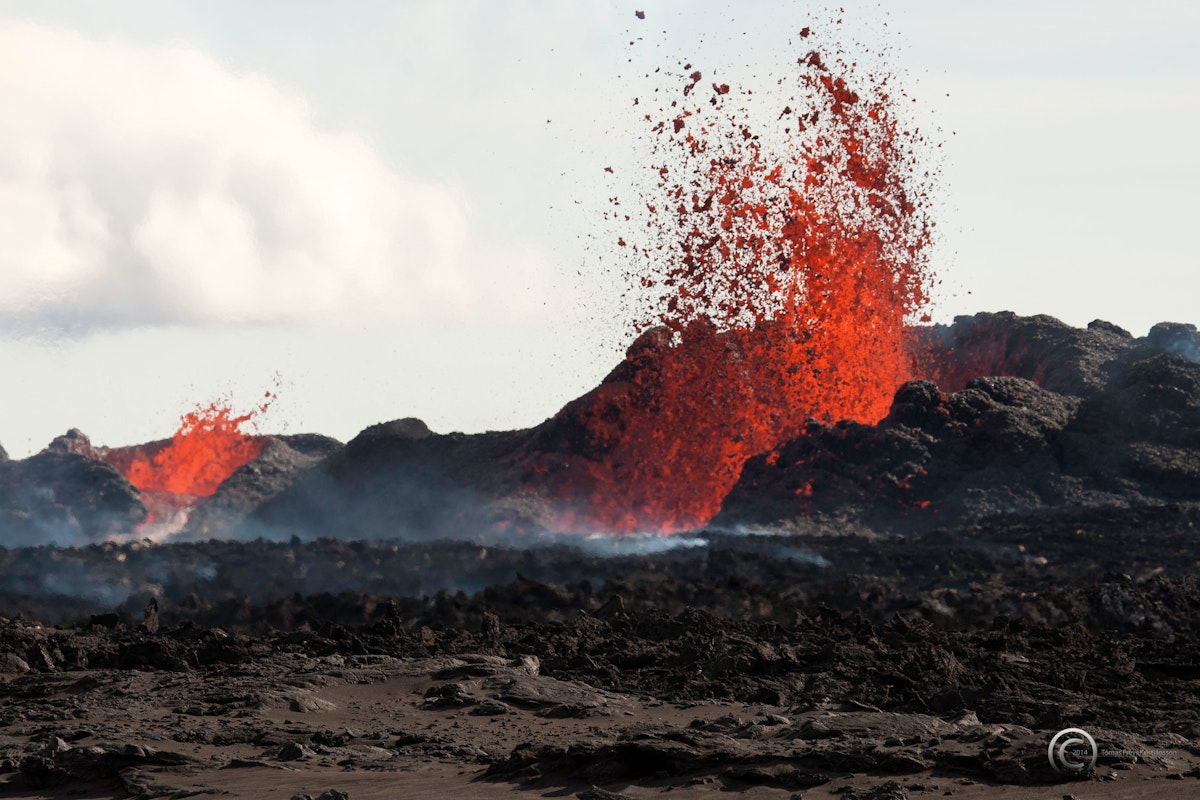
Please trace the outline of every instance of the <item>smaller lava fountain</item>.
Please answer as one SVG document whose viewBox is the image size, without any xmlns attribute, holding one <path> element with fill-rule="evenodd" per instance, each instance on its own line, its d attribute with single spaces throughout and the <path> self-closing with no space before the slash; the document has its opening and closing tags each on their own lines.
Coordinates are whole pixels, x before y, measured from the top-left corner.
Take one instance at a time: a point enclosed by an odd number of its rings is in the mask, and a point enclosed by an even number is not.
<svg viewBox="0 0 1200 800">
<path fill-rule="evenodd" d="M 215 401 L 205 406 L 201 406 L 183 416 L 180 425 L 167 446 L 152 455 L 138 451 L 124 472 L 128 480 L 140 490 L 201 497 L 211 496 L 220 484 L 237 469 L 257 457 L 263 448 L 259 437 L 243 432 L 241 427 L 267 408 L 267 403 L 249 413 L 234 417 L 232 409 L 222 402 Z"/>
<path fill-rule="evenodd" d="M 104 460 L 116 467 L 141 493 L 149 514 L 138 531 L 151 534 L 170 533 L 182 527 L 193 507 L 216 492 L 218 487 L 238 469 L 259 456 L 264 446 L 263 437 L 244 431 L 243 427 L 267 411 L 276 395 L 268 391 L 262 403 L 247 413 L 237 415 L 226 401 L 220 400 L 199 406 L 181 417 L 180 425 L 170 440 L 146 445 L 108 450 L 103 455 Z"/>
</svg>

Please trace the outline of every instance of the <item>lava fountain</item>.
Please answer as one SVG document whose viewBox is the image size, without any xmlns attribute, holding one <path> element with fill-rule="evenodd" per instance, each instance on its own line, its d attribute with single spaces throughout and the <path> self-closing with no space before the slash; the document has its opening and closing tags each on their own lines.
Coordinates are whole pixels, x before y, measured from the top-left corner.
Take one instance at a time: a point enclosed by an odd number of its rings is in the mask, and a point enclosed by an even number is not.
<svg viewBox="0 0 1200 800">
<path fill-rule="evenodd" d="M 141 491 L 150 515 L 142 526 L 174 529 L 183 525 L 191 508 L 216 492 L 221 483 L 242 466 L 258 457 L 263 447 L 262 437 L 244 431 L 244 427 L 268 409 L 275 396 L 268 391 L 262 403 L 247 413 L 237 415 L 226 401 L 217 401 L 198 406 L 181 417 L 180 425 L 168 442 L 109 450 L 104 455 L 105 459 L 123 473 L 130 482 Z"/>
<path fill-rule="evenodd" d="M 244 432 L 241 427 L 267 408 L 267 403 L 250 413 L 235 416 L 229 406 L 220 402 L 214 402 L 184 414 L 179 427 L 165 447 L 152 455 L 142 452 L 136 453 L 125 471 L 126 478 L 140 490 L 201 497 L 211 496 L 220 484 L 237 469 L 257 457 L 263 448 L 259 437 Z"/>
<path fill-rule="evenodd" d="M 748 457 L 769 451 L 800 433 L 809 420 L 876 422 L 886 415 L 896 388 L 918 375 L 909 325 L 924 320 L 931 277 L 927 256 L 933 226 L 923 209 L 933 180 L 917 161 L 925 140 L 900 122 L 889 75 L 860 68 L 839 52 L 806 51 L 797 60 L 790 99 L 766 118 L 751 90 L 736 92 L 685 63 L 680 91 L 658 114 L 647 114 L 655 160 L 652 185 L 636 198 L 644 213 L 626 215 L 614 197 L 617 219 L 646 224 L 617 241 L 630 255 L 629 279 L 649 303 L 633 327 L 641 333 L 622 364 L 600 387 L 564 408 L 540 436 L 527 461 L 529 480 L 563 509 L 558 524 L 566 530 L 679 532 L 703 526 L 716 514 Z"/>
</svg>

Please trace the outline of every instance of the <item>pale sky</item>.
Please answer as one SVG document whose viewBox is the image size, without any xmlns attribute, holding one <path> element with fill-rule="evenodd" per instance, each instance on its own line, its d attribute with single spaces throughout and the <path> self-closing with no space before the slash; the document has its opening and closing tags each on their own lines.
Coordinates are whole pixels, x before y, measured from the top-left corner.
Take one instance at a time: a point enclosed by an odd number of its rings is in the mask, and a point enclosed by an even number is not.
<svg viewBox="0 0 1200 800">
<path fill-rule="evenodd" d="M 633 96 L 672 83 L 639 77 L 647 66 L 690 60 L 707 74 L 755 88 L 792 64 L 791 34 L 829 18 L 822 5 L 802 2 L 319 2 L 198 0 L 0 1 L 0 443 L 15 457 L 35 452 L 70 426 L 117 446 L 167 436 L 190 405 L 224 396 L 248 408 L 269 388 L 280 397 L 262 422 L 263 431 L 318 431 L 346 440 L 375 421 L 418 415 L 439 432 L 533 426 L 594 385 L 617 362 L 630 333 L 620 317 L 618 232 L 601 219 L 606 197 L 649 180 Z M 1157 320 L 1200 322 L 1195 185 L 1200 184 L 1200 5 L 1187 2 L 923 2 L 843 4 L 845 28 L 874 51 L 887 46 L 889 65 L 911 97 L 913 118 L 941 147 L 941 195 L 932 210 L 942 236 L 932 261 L 941 281 L 934 319 L 983 310 L 1049 313 L 1078 326 L 1102 317 L 1142 334 Z"/>
</svg>

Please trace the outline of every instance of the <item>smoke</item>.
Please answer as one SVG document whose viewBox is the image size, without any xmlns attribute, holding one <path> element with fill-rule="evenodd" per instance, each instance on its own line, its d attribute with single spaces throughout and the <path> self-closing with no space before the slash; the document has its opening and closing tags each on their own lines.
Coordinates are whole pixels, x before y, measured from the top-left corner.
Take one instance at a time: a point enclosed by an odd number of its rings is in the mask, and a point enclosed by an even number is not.
<svg viewBox="0 0 1200 800">
<path fill-rule="evenodd" d="M 472 238 L 463 199 L 447 186 L 401 178 L 361 136 L 317 130 L 303 99 L 278 88 L 260 75 L 235 73 L 196 48 L 180 45 L 152 47 L 88 39 L 76 33 L 23 23 L 0 21 L 0 242 L 0 325 L 19 332 L 81 335 L 96 329 L 161 324 L 417 321 L 438 318 L 529 316 L 541 310 L 547 259 L 537 251 L 483 245 Z"/>
<path fill-rule="evenodd" d="M 1178 355 L 1190 361 L 1200 363 L 1200 346 L 1195 341 L 1181 340 L 1170 345 L 1166 352 Z"/>
<path fill-rule="evenodd" d="M 1190 361 L 1200 363 L 1200 334 L 1194 324 L 1182 323 L 1159 323 L 1150 330 L 1148 337 L 1151 344 L 1166 353 L 1180 356 Z"/>
<path fill-rule="evenodd" d="M 754 553 L 778 560 L 790 561 L 822 568 L 830 567 L 832 562 L 809 548 L 794 545 L 795 537 L 790 535 L 787 531 L 754 525 L 738 524 L 733 526 L 710 525 L 706 529 L 713 541 L 718 542 L 723 549 L 739 552 Z"/>
</svg>

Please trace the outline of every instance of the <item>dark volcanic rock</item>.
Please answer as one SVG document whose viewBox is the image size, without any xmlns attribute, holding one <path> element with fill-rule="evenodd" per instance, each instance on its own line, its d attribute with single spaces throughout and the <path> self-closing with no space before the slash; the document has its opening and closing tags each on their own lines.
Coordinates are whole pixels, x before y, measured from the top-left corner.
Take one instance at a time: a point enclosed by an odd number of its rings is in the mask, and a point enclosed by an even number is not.
<svg viewBox="0 0 1200 800">
<path fill-rule="evenodd" d="M 434 434 L 422 420 L 415 418 L 403 418 L 373 425 L 363 430 L 355 440 L 364 441 L 372 439 L 408 439 L 417 440 L 424 439 Z"/>
<path fill-rule="evenodd" d="M 1046 391 L 1027 379 L 1009 377 L 977 378 L 961 391 L 943 396 L 932 382 L 912 382 L 899 389 L 891 413 L 877 427 L 848 422 L 830 426 L 813 423 L 805 434 L 770 453 L 750 459 L 714 524 L 757 523 L 810 515 L 854 516 L 869 524 L 886 526 L 939 515 L 938 519 L 979 518 L 999 513 L 1029 511 L 1062 502 L 1076 488 L 1061 468 L 1058 439 L 1079 405 L 1078 399 Z"/>
<path fill-rule="evenodd" d="M 72 428 L 67 433 L 57 437 L 47 446 L 46 451 L 54 453 L 69 453 L 80 455 L 99 460 L 102 456 L 92 444 L 89 437 L 78 429 Z"/>
<path fill-rule="evenodd" d="M 1164 322 L 1156 325 L 1149 331 L 1147 338 L 1147 344 L 1152 348 L 1168 354 L 1179 355 L 1193 362 L 1200 361 L 1200 332 L 1194 324 Z"/>
<path fill-rule="evenodd" d="M 538 510 L 524 511 L 517 502 L 503 500 L 515 487 L 507 464 L 513 452 L 527 439 L 527 431 L 433 435 L 421 420 L 405 419 L 368 427 L 341 449 L 304 474 L 295 484 L 261 506 L 248 521 L 251 530 L 272 531 L 274 535 L 312 537 L 329 535 L 351 538 L 433 538 L 441 536 L 468 537 L 501 522 L 512 522 Z"/>
<path fill-rule="evenodd" d="M 1098 320 L 1079 330 L 1045 314 L 1022 318 L 1010 312 L 985 313 L 957 318 L 952 326 L 936 326 L 927 333 L 931 362 L 930 373 L 944 390 L 956 392 L 976 377 L 1006 375 L 1034 380 L 1048 390 L 1068 395 L 1083 395 L 1104 387 L 1115 360 L 1133 350 L 1135 342 L 1129 333 L 1112 324 Z"/>
<path fill-rule="evenodd" d="M 0 724 L 25 724 L 14 715 L 45 712 L 38 686 L 57 687 L 68 714 L 99 669 L 123 670 L 113 680 L 126 687 L 133 671 L 207 684 L 209 679 L 255 674 L 286 690 L 279 705 L 318 713 L 322 706 L 290 679 L 312 677 L 316 660 L 340 671 L 354 661 L 373 670 L 392 658 L 429 659 L 426 708 L 511 721 L 537 716 L 563 720 L 608 715 L 576 745 L 550 737 L 491 759 L 493 776 L 520 779 L 537 775 L 594 783 L 713 773 L 734 787 L 759 784 L 797 790 L 855 770 L 885 778 L 939 767 L 1009 784 L 1052 780 L 1044 755 L 1049 734 L 1079 724 L 1112 747 L 1136 748 L 1112 731 L 1169 741 L 1171 749 L 1200 748 L 1197 736 L 1200 542 L 1197 513 L 1164 509 L 1025 518 L 900 537 L 787 537 L 711 535 L 706 547 L 620 559 L 592 559 L 577 550 L 494 553 L 469 544 L 384 546 L 337 542 L 219 542 L 0 552 L 0 576 L 44 573 L 67 558 L 89 555 L 93 575 L 119 564 L 130 585 L 152 575 L 164 589 L 158 633 L 132 623 L 145 597 L 132 598 L 121 612 L 127 623 L 52 627 L 0 616 L 0 662 L 22 677 L 0 683 Z M 284 595 L 280 564 L 294 563 L 303 571 L 358 560 L 349 580 L 396 571 L 463 573 L 470 564 L 492 559 L 524 559 L 591 577 L 552 584 L 524 578 L 474 593 L 386 596 L 359 593 Z M 261 693 L 192 690 L 182 713 L 217 717 L 263 706 Z M 712 700 L 738 707 L 696 712 L 652 729 L 623 711 L 650 703 L 706 704 Z M 214 565 L 209 584 L 186 578 L 200 557 Z M 254 602 L 222 601 L 240 591 L 262 591 Z M 261 741 L 273 757 L 283 740 Z M 401 736 L 397 747 L 429 741 Z"/>
<path fill-rule="evenodd" d="M 845 422 L 830 426 L 813 423 L 804 434 L 771 452 L 749 459 L 714 524 L 726 525 L 820 518 L 851 519 L 879 528 L 907 528 L 979 519 L 992 515 L 1084 507 L 1117 508 L 1177 501 L 1200 502 L 1200 363 L 1187 359 L 1199 337 L 1193 326 L 1163 323 L 1142 340 L 1101 321 L 1079 330 L 1047 317 L 1022 318 L 1005 312 L 958 319 L 949 329 L 934 330 L 941 388 L 958 388 L 947 395 L 932 382 L 914 382 L 899 388 L 890 414 L 876 426 Z M 973 377 L 988 372 L 1011 377 Z"/>
<path fill-rule="evenodd" d="M 62 784 L 112 778 L 129 778 L 136 767 L 179 766 L 199 763 L 187 756 L 167 751 L 158 751 L 138 745 L 108 745 L 88 747 L 72 747 L 61 740 L 49 744 L 41 753 L 25 757 L 20 764 L 20 773 L 28 787 L 43 788 Z M 129 796 L 152 796 L 141 792 L 134 792 Z"/>
<path fill-rule="evenodd" d="M 344 445 L 335 438 L 315 433 L 306 433 L 304 434 L 276 435 L 267 438 L 281 441 L 293 450 L 305 456 L 324 458 L 340 450 Z"/>
<path fill-rule="evenodd" d="M 125 532 L 144 519 L 147 514 L 139 492 L 113 467 L 96 459 L 69 451 L 48 450 L 25 460 L 0 462 L 0 546 L 14 547 L 45 543 L 78 544 L 99 539 L 108 533 Z M 74 446 L 81 446 L 87 439 L 71 437 Z"/>
<path fill-rule="evenodd" d="M 330 453 L 339 450 L 341 445 L 334 440 L 312 435 L 304 435 L 283 438 L 267 437 L 260 455 L 237 470 L 220 485 L 212 497 L 192 512 L 180 538 L 200 539 L 225 537 L 252 512 L 264 503 L 287 489 L 305 472 Z"/>
<path fill-rule="evenodd" d="M 1193 500 L 1200 497 L 1200 364 L 1177 355 L 1155 354 L 1133 362 L 1102 391 L 1086 398 L 1065 433 L 1065 457 L 1070 465 L 1112 491 L 1136 491 L 1149 495 Z"/>
</svg>

